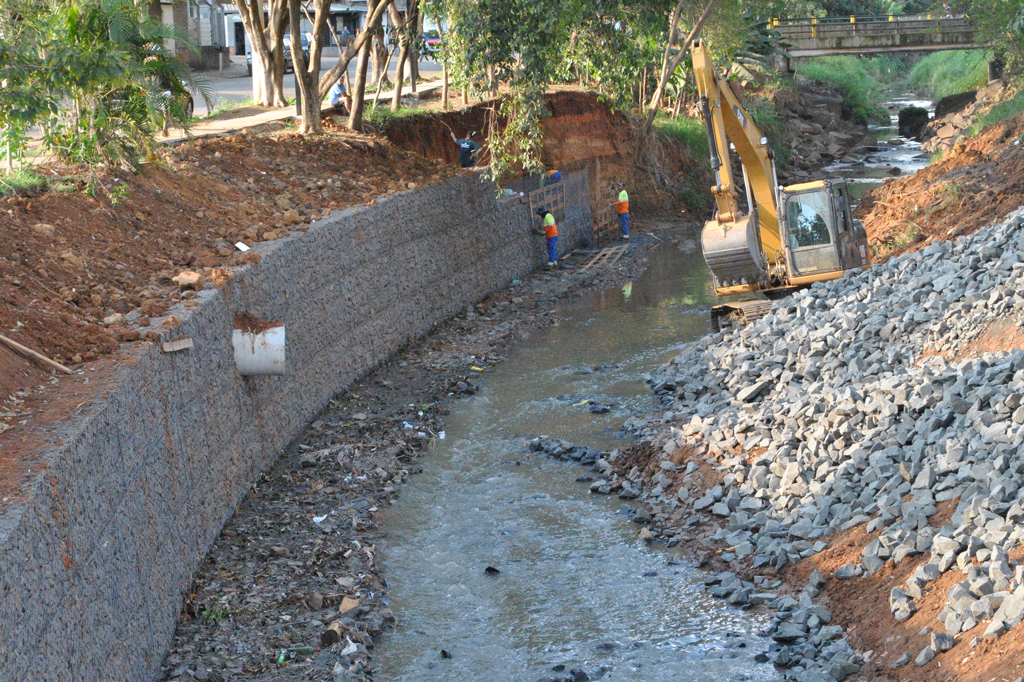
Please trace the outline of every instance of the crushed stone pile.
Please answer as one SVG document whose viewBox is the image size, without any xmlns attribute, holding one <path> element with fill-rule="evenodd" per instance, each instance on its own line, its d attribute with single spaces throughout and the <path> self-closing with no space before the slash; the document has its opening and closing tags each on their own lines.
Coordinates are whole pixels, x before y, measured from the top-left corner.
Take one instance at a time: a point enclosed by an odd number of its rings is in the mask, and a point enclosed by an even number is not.
<svg viewBox="0 0 1024 682">
<path fill-rule="evenodd" d="M 861 561 L 839 567 L 831 579 L 852 580 L 917 555 L 931 555 L 890 598 L 893 619 L 908 620 L 931 583 L 950 570 L 964 576 L 950 591 L 940 618 L 947 632 L 901 661 L 923 665 L 961 641 L 955 636 L 984 624 L 983 638 L 997 637 L 1024 620 L 1024 565 L 1008 555 L 1024 538 L 1024 351 L 989 353 L 979 358 L 952 362 L 934 352 L 962 348 L 997 318 L 1024 314 L 1024 209 L 1017 209 L 1005 221 L 951 242 L 935 242 L 919 251 L 829 283 L 821 283 L 775 304 L 770 315 L 741 329 L 703 337 L 647 379 L 670 409 L 654 420 L 631 419 L 627 427 L 653 439 L 659 473 L 638 497 L 680 518 L 679 510 L 709 513 L 725 523 L 711 539 L 726 544 L 729 558 L 746 559 L 754 569 L 779 568 L 826 549 L 831 534 L 866 524 L 867 531 L 880 533 L 861 550 Z M 717 594 L 735 604 L 764 603 L 779 610 L 770 635 L 785 647 L 776 654 L 776 665 L 793 668 L 798 680 L 841 680 L 854 671 L 854 654 L 834 651 L 825 644 L 839 636 L 805 591 L 795 604 L 791 597 L 777 598 L 731 574 L 717 577 Z M 687 447 L 714 458 L 722 480 L 692 495 L 686 485 L 672 491 L 673 453 Z M 955 500 L 957 506 L 947 526 L 928 525 L 941 502 Z M 634 471 L 626 490 L 639 488 Z"/>
</svg>

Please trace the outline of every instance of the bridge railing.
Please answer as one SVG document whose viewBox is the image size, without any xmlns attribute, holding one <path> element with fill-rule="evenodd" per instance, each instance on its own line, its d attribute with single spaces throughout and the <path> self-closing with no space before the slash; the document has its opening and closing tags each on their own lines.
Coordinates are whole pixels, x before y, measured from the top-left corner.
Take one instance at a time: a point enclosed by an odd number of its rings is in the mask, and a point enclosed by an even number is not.
<svg viewBox="0 0 1024 682">
<path fill-rule="evenodd" d="M 770 27 L 779 32 L 783 38 L 791 40 L 862 36 L 873 36 L 933 32 L 958 32 L 974 30 L 973 23 L 963 15 L 946 15 L 923 14 L 919 15 L 892 15 L 774 19 L 770 20 Z"/>
</svg>

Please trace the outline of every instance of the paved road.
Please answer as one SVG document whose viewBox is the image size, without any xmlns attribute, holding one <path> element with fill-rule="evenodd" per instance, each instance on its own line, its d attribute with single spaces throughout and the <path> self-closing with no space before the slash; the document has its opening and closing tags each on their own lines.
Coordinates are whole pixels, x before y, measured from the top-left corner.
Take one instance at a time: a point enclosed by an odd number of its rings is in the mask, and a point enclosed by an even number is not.
<svg viewBox="0 0 1024 682">
<path fill-rule="evenodd" d="M 212 86 L 216 94 L 215 108 L 221 107 L 228 102 L 243 102 L 252 98 L 252 79 L 246 74 L 245 57 L 234 57 L 232 66 L 220 73 L 216 71 L 201 72 Z M 420 59 L 420 76 L 428 78 L 441 74 L 441 65 L 434 60 Z M 294 75 L 286 74 L 284 78 L 286 97 L 294 97 Z M 200 116 L 207 114 L 207 108 L 201 97 L 196 96 L 195 101 L 195 115 Z M 337 57 L 323 59 L 321 75 L 337 63 Z M 354 58 L 349 65 L 350 79 L 355 77 L 356 61 Z M 389 77 L 393 79 L 396 65 L 392 64 L 389 70 Z"/>
</svg>

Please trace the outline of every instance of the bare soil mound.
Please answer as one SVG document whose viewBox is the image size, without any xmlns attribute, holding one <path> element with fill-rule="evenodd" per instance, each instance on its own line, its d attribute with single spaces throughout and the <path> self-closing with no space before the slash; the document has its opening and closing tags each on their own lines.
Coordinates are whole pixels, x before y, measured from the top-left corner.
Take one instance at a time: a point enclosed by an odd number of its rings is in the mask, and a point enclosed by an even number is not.
<svg viewBox="0 0 1024 682">
<path fill-rule="evenodd" d="M 1024 203 L 1024 147 L 1020 143 L 1024 130 L 1024 114 L 993 125 L 973 138 L 961 140 L 939 160 L 909 177 L 890 180 L 867 194 L 858 208 L 857 215 L 863 222 L 867 231 L 875 262 L 915 250 L 933 239 L 947 240 L 969 234 L 1001 218 Z"/>
</svg>

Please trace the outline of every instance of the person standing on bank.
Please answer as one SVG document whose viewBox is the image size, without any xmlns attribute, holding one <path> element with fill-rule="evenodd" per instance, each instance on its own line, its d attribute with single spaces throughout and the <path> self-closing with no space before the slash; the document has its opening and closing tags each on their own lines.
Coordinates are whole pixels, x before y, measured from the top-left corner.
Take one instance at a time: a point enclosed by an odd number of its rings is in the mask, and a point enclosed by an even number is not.
<svg viewBox="0 0 1024 682">
<path fill-rule="evenodd" d="M 475 166 L 477 161 L 476 156 L 481 147 L 478 143 L 473 140 L 475 132 L 470 132 L 465 139 L 457 139 L 452 131 L 451 136 L 456 145 L 460 148 L 460 163 L 462 168 L 469 168 Z"/>
<path fill-rule="evenodd" d="M 629 239 L 629 227 L 628 223 L 629 213 L 629 197 L 625 187 L 625 183 L 619 181 L 618 186 L 620 189 L 616 203 L 617 211 L 620 220 L 621 232 L 622 239 Z"/>
<path fill-rule="evenodd" d="M 547 243 L 548 262 L 546 266 L 551 267 L 557 266 L 557 252 L 558 232 L 555 220 L 551 213 L 540 207 L 535 213 L 543 218 L 544 230 Z"/>
</svg>

